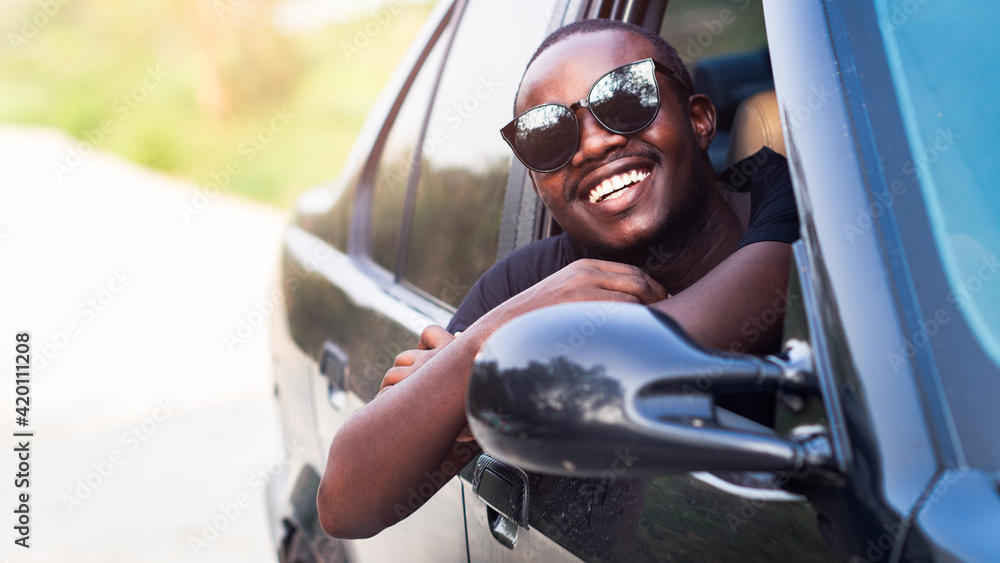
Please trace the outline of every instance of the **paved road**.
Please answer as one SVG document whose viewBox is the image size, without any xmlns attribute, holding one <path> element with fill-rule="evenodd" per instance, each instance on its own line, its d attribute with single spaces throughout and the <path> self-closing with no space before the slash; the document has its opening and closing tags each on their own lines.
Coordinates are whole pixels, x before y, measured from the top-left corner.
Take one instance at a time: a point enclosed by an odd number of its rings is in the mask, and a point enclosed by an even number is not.
<svg viewBox="0 0 1000 563">
<path fill-rule="evenodd" d="M 274 561 L 262 487 L 269 467 L 277 467 L 281 446 L 272 394 L 267 322 L 253 331 L 245 343 L 231 351 L 222 337 L 254 312 L 254 301 L 264 299 L 274 283 L 284 213 L 221 194 L 188 223 L 182 217 L 180 205 L 191 202 L 196 187 L 95 151 L 59 178 L 51 163 L 65 159 L 72 140 L 58 131 L 0 125 L 0 366 L 0 446 L 0 556 L 14 562 Z M 28 429 L 36 432 L 30 443 L 30 551 L 14 545 L 13 510 L 19 489 L 15 489 L 14 333 L 30 330 L 34 364 Z"/>
</svg>

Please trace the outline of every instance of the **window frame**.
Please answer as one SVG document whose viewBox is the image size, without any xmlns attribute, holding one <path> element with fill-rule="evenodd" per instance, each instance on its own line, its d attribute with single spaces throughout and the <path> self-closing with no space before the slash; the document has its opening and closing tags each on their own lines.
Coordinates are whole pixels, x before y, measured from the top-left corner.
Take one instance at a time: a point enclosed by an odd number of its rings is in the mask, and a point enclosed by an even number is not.
<svg viewBox="0 0 1000 563">
<path fill-rule="evenodd" d="M 372 215 L 374 211 L 373 199 L 376 180 L 386 144 L 402 108 L 420 72 L 431 67 L 424 67 L 432 52 L 441 42 L 445 42 L 445 50 L 439 66 L 433 70 L 435 74 L 428 100 L 428 110 L 424 114 L 416 141 L 416 156 L 419 156 L 429 119 L 429 109 L 433 106 L 440 80 L 461 13 L 467 0 L 456 0 L 443 4 L 439 14 L 431 14 L 430 19 L 437 19 L 410 65 L 389 109 L 381 121 L 380 129 L 359 177 L 357 185 L 348 255 L 381 284 L 396 283 L 398 277 L 399 255 L 395 267 L 390 271 L 372 259 Z M 403 215 L 407 213 L 407 200 L 415 182 L 415 173 L 419 173 L 419 160 L 415 158 L 416 164 L 409 169 L 406 180 Z"/>
<path fill-rule="evenodd" d="M 391 106 L 381 118 L 377 135 L 359 175 L 355 191 L 347 254 L 360 272 L 374 281 L 384 291 L 443 326 L 449 322 L 453 312 L 400 283 L 400 270 L 405 249 L 399 247 L 402 236 L 397 236 L 397 249 L 396 263 L 391 271 L 374 260 L 372 255 L 374 199 L 375 184 L 385 147 L 399 113 L 420 72 L 430 67 L 424 67 L 433 50 L 444 42 L 444 52 L 438 67 L 431 70 L 435 73 L 428 101 L 428 109 L 424 114 L 417 139 L 415 157 L 419 156 L 440 81 L 457 28 L 467 0 L 454 0 L 439 5 L 427 20 L 434 22 L 420 39 L 421 45 L 414 56 L 406 62 L 407 68 L 400 85 L 393 95 Z M 412 192 L 419 174 L 419 157 L 407 174 L 402 217 L 412 212 Z"/>
</svg>

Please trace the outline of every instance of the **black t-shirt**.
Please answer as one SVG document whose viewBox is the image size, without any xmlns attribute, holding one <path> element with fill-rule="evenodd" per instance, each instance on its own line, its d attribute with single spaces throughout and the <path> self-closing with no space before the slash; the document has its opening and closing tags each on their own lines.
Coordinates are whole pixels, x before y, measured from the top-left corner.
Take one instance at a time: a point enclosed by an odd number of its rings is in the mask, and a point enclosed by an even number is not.
<svg viewBox="0 0 1000 563">
<path fill-rule="evenodd" d="M 446 328 L 450 332 L 463 331 L 487 312 L 576 260 L 596 257 L 593 252 L 579 244 L 564 233 L 537 241 L 510 253 L 482 275 L 467 295 Z M 756 153 L 736 163 L 719 175 L 719 182 L 730 191 L 750 191 L 751 207 L 749 225 L 737 248 L 756 242 L 767 241 L 793 242 L 799 238 L 799 222 L 786 159 L 766 146 Z"/>
</svg>

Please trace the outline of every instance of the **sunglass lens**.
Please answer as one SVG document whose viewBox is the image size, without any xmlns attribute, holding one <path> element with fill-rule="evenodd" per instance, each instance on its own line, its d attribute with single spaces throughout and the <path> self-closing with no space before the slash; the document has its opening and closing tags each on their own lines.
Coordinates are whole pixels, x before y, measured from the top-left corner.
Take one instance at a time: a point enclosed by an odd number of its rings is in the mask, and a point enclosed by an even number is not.
<svg viewBox="0 0 1000 563">
<path fill-rule="evenodd" d="M 651 61 L 644 61 L 615 70 L 601 78 L 592 89 L 589 101 L 591 109 L 596 117 L 609 129 L 617 133 L 626 134 L 637 132 L 651 123 L 655 116 L 659 106 L 658 89 Z"/>
<path fill-rule="evenodd" d="M 530 167 L 543 171 L 557 169 L 570 160 L 576 149 L 579 134 L 575 117 L 567 108 L 555 104 L 540 106 L 529 111 L 517 118 L 514 144 L 519 156 Z"/>
</svg>

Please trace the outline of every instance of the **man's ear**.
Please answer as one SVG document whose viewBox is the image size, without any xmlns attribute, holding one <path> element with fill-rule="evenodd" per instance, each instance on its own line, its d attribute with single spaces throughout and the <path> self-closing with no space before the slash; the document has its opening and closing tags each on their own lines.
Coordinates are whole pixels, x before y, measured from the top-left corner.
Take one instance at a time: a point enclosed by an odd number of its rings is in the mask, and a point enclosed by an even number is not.
<svg viewBox="0 0 1000 563">
<path fill-rule="evenodd" d="M 696 94 L 689 97 L 688 103 L 689 117 L 693 131 L 698 140 L 699 146 L 702 151 L 706 150 L 716 134 L 716 111 L 710 99 L 706 96 L 702 94 Z"/>
</svg>

